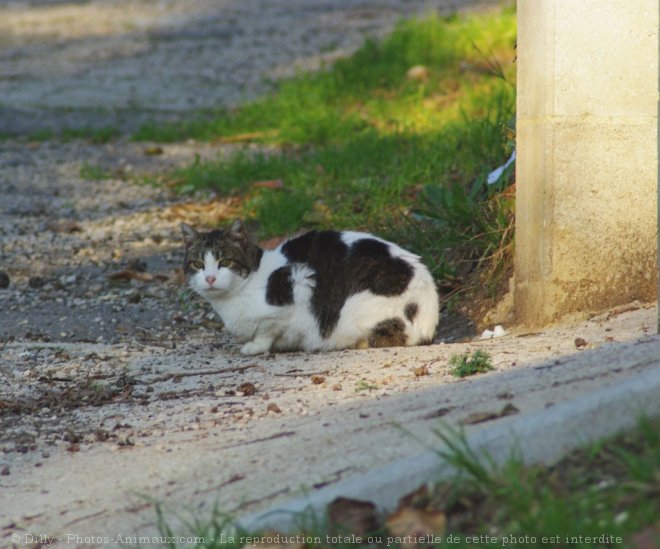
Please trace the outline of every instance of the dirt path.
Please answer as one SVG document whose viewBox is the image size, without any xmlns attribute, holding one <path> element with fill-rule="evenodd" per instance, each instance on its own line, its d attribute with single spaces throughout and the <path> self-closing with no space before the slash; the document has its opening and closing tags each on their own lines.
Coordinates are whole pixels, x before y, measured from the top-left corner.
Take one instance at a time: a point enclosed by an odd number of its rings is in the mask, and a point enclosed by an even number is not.
<svg viewBox="0 0 660 549">
<path fill-rule="evenodd" d="M 148 146 L 122 140 L 104 145 L 17 140 L 0 142 L 0 269 L 9 276 L 9 286 L 0 290 L 0 540 L 27 546 L 31 535 L 54 535 L 63 547 L 71 536 L 152 533 L 156 513 L 143 496 L 155 498 L 177 513 L 192 506 L 205 513 L 215 501 L 226 511 L 249 511 L 300 492 L 332 483 L 407 454 L 414 447 L 398 427 L 402 424 L 427 440 L 438 417 L 458 421 L 511 400 L 522 413 L 631 374 L 637 370 L 574 372 L 559 369 L 548 378 L 532 375 L 516 388 L 508 371 L 534 372 L 524 366 L 577 351 L 575 337 L 583 337 L 589 348 L 649 336 L 655 324 L 655 309 L 640 305 L 536 333 L 511 335 L 491 341 L 414 348 L 245 358 L 202 303 L 181 301 L 179 221 L 210 224 L 232 216 L 231 200 L 181 199 L 164 190 L 131 182 L 134 173 L 154 173 L 192 161 L 196 154 L 210 157 L 227 152 L 226 148 L 190 143 L 164 146 L 161 155 L 146 154 Z M 31 131 L 58 125 L 131 127 L 142 120 L 183 115 L 219 104 L 231 104 L 268 89 L 263 79 L 280 76 L 295 65 L 312 66 L 357 47 L 365 34 L 378 35 L 390 29 L 395 18 L 449 2 L 391 1 L 299 2 L 173 0 L 144 2 L 119 0 L 111 2 L 66 3 L 56 1 L 0 2 L 0 132 Z M 482 347 L 491 352 L 497 370 L 479 380 L 459 382 L 448 373 L 450 355 Z M 94 544 L 74 538 L 73 546 Z M 560 389 L 544 393 L 555 382 Z"/>
</svg>

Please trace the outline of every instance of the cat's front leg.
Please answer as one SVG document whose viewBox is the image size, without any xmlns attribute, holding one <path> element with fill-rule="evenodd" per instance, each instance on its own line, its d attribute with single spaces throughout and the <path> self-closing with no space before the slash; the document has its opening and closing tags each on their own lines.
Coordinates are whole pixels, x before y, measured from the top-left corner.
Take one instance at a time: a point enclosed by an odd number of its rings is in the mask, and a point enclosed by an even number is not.
<svg viewBox="0 0 660 549">
<path fill-rule="evenodd" d="M 245 355 L 253 355 L 258 354 L 265 353 L 269 352 L 271 348 L 274 341 L 272 337 L 264 334 L 259 334 L 254 337 L 254 339 L 246 343 L 241 347 L 240 352 Z"/>
</svg>

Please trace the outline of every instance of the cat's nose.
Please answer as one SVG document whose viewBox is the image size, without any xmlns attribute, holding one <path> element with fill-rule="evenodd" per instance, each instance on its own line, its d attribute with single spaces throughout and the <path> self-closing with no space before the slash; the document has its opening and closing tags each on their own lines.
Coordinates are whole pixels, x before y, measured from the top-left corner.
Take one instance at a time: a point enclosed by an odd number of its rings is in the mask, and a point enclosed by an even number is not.
<svg viewBox="0 0 660 549">
<path fill-rule="evenodd" d="M 211 287 L 216 280 L 216 276 L 212 275 L 207 275 L 205 278 L 205 279 L 209 285 Z"/>
</svg>

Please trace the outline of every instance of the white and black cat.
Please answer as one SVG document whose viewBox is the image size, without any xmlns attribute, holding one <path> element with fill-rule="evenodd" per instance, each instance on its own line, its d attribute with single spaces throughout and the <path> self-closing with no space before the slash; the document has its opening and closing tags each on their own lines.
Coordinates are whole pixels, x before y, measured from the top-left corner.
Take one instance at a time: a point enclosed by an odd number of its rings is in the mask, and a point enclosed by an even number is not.
<svg viewBox="0 0 660 549">
<path fill-rule="evenodd" d="M 190 288 L 209 302 L 221 318 L 229 332 L 244 342 L 241 352 L 245 354 L 299 350 L 310 351 L 426 344 L 431 342 L 438 322 L 439 302 L 433 278 L 417 256 L 391 243 L 366 233 L 327 231 L 314 231 L 289 239 L 273 250 L 263 250 L 251 241 L 244 224 L 238 219 L 226 230 L 200 232 L 182 223 L 185 247 L 184 269 Z"/>
</svg>

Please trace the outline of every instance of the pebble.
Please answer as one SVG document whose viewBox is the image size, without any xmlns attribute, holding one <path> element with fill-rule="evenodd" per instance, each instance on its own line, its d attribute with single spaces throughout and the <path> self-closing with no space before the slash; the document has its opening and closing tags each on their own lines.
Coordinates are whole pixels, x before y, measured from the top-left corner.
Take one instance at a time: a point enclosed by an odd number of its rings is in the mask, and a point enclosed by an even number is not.
<svg viewBox="0 0 660 549">
<path fill-rule="evenodd" d="M 34 276 L 29 278 L 28 283 L 28 287 L 35 289 L 42 288 L 46 283 L 45 279 L 43 277 L 39 276 Z"/>
<path fill-rule="evenodd" d="M 4 271 L 0 271 L 0 289 L 4 289 L 9 287 L 10 283 L 10 278 L 8 274 Z"/>
</svg>

